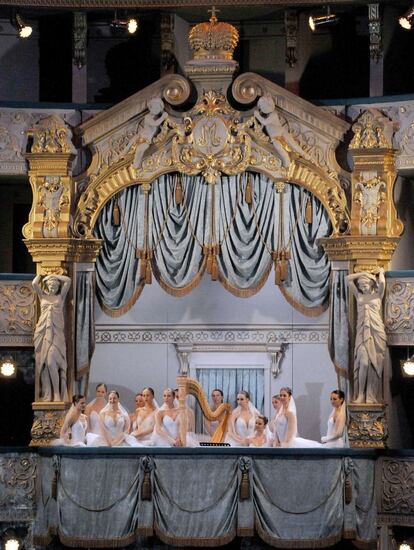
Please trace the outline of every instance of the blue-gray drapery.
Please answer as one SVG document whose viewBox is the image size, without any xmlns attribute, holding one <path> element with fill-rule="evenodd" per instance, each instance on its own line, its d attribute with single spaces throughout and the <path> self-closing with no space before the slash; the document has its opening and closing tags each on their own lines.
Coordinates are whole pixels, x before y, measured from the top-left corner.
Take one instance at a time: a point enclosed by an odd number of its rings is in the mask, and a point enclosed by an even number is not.
<svg viewBox="0 0 414 550">
<path fill-rule="evenodd" d="M 339 386 L 347 395 L 349 372 L 349 342 L 348 319 L 348 289 L 346 281 L 347 270 L 337 270 L 333 269 L 331 277 L 330 308 L 329 337 L 328 347 L 331 358 L 338 376 L 338 382 Z"/>
<path fill-rule="evenodd" d="M 228 543 L 236 536 L 238 488 L 237 463 L 233 460 L 222 460 L 220 470 L 218 470 L 216 460 L 212 458 L 199 457 L 188 460 L 182 459 L 177 461 L 166 458 L 158 458 L 154 475 L 154 524 L 155 532 L 165 543 L 176 545 L 216 546 Z"/>
<path fill-rule="evenodd" d="M 282 293 L 293 306 L 306 315 L 313 316 L 320 315 L 328 306 L 330 263 L 323 247 L 318 244 L 318 239 L 331 234 L 331 223 L 324 207 L 313 195 L 301 187 L 290 185 L 287 193 L 284 194 L 285 208 L 288 212 L 285 227 L 285 239 L 291 252 L 290 271 L 291 277 L 281 288 Z M 312 223 L 306 223 L 305 212 L 309 200 L 311 202 Z"/>
<path fill-rule="evenodd" d="M 209 398 L 214 389 L 221 389 L 223 393 L 224 402 L 229 402 L 232 406 L 236 406 L 236 398 L 239 391 L 244 390 L 249 393 L 252 404 L 262 413 L 264 409 L 264 369 L 258 368 L 200 368 L 196 369 L 196 378 L 200 383 Z M 198 414 L 198 409 L 196 409 L 196 431 L 203 432 L 202 419 L 202 415 Z"/>
<path fill-rule="evenodd" d="M 97 263 L 97 295 L 104 310 L 110 315 L 117 316 L 128 310 L 137 299 L 145 283 L 145 277 L 140 276 L 140 252 L 146 247 L 153 271 L 160 285 L 167 291 L 177 296 L 187 293 L 198 284 L 205 269 L 235 295 L 246 297 L 258 292 L 265 282 L 273 264 L 272 254 L 277 248 L 279 237 L 279 205 L 282 197 L 284 208 L 284 243 L 291 249 L 290 278 L 281 285 L 281 290 L 291 303 L 307 315 L 318 315 L 327 307 L 328 285 L 330 266 L 326 255 L 318 243 L 318 238 L 330 234 L 331 226 L 327 213 L 320 202 L 306 190 L 293 184 L 286 185 L 284 193 L 277 193 L 275 183 L 260 174 L 244 173 L 236 176 L 223 176 L 215 186 L 208 185 L 202 177 L 171 174 L 163 175 L 153 183 L 148 198 L 148 219 L 145 215 L 146 196 L 138 186 L 127 188 L 109 201 L 100 215 L 94 232 L 95 236 L 104 240 L 104 246 Z M 312 223 L 304 221 L 307 202 L 312 204 Z M 114 225 L 114 207 L 117 202 L 121 214 L 119 225 Z M 251 190 L 251 200 L 246 200 L 248 185 Z M 179 197 L 176 192 L 178 185 L 183 189 Z"/>
<path fill-rule="evenodd" d="M 94 271 L 79 271 L 76 276 L 76 291 L 75 334 L 75 363 L 76 367 L 75 376 L 77 389 L 77 393 L 85 395 L 88 387 L 89 371 L 90 362 L 95 348 L 95 322 L 94 315 L 95 293 L 95 275 Z"/>
<path fill-rule="evenodd" d="M 139 186 L 133 186 L 120 193 L 105 205 L 97 221 L 94 231 L 94 236 L 103 240 L 102 250 L 96 261 L 97 289 L 97 296 L 104 311 L 112 316 L 120 316 L 132 307 L 138 298 L 143 288 L 144 284 L 140 277 L 140 259 L 136 257 L 136 250 L 144 247 L 144 218 L 145 198 L 144 194 Z M 118 201 L 120 216 L 120 225 L 114 225 L 114 207 Z"/>
<path fill-rule="evenodd" d="M 362 542 L 369 547 L 376 547 L 375 459 L 313 455 L 281 454 L 276 450 L 267 450 L 263 455 L 254 450 L 244 449 L 241 455 L 219 452 L 170 453 L 166 455 L 108 455 L 103 452 L 101 456 L 82 454 L 39 458 L 36 489 L 36 517 L 33 531 L 35 544 L 47 546 L 55 534 L 68 547 L 122 547 L 133 542 L 140 535 L 150 536 L 153 531 L 166 543 L 181 546 L 218 546 L 230 541 L 238 534 L 252 535 L 254 524 L 257 533 L 264 541 L 276 547 L 314 548 L 332 545 L 342 537 Z M 241 462 L 250 464 L 250 498 L 239 500 Z M 149 482 L 152 489 L 149 495 L 142 491 L 144 472 L 149 473 Z M 352 484 L 352 499 L 346 500 L 345 479 Z M 57 473 L 57 493 L 53 495 L 53 477 Z"/>
</svg>

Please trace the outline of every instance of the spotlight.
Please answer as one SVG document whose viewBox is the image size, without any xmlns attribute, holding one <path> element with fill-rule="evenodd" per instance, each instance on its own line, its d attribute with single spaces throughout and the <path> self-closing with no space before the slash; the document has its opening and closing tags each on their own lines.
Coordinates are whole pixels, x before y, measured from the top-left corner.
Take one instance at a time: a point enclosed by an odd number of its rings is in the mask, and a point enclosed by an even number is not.
<svg viewBox="0 0 414 550">
<path fill-rule="evenodd" d="M 138 19 L 133 18 L 123 19 L 118 19 L 115 14 L 115 17 L 111 23 L 111 27 L 112 27 L 116 29 L 123 29 L 127 30 L 130 34 L 134 34 L 138 29 Z"/>
<path fill-rule="evenodd" d="M 13 537 L 7 539 L 4 546 L 5 550 L 19 550 L 20 546 L 20 544 L 19 540 Z"/>
<path fill-rule="evenodd" d="M 312 15 L 310 16 L 308 21 L 310 29 L 311 29 L 313 33 L 317 28 L 323 25 L 326 25 L 333 24 L 339 21 L 339 17 L 335 14 L 331 14 L 329 9 L 328 7 L 326 15 L 316 16 Z"/>
<path fill-rule="evenodd" d="M 407 30 L 411 30 L 412 26 L 412 22 L 414 15 L 414 5 L 410 7 L 410 8 L 404 15 L 399 18 L 399 22 L 400 26 Z"/>
<path fill-rule="evenodd" d="M 10 357 L 6 357 L 1 361 L 0 366 L 0 375 L 6 378 L 11 378 L 16 376 L 16 365 L 14 360 Z"/>
<path fill-rule="evenodd" d="M 15 19 L 15 27 L 17 28 L 18 32 L 20 38 L 27 38 L 32 34 L 33 28 L 29 25 L 25 23 L 19 14 L 16 14 Z"/>
<path fill-rule="evenodd" d="M 403 369 L 403 375 L 407 377 L 413 377 L 414 375 L 414 356 L 412 356 L 403 361 L 401 361 L 402 371 Z"/>
<path fill-rule="evenodd" d="M 412 547 L 408 544 L 404 542 L 399 545 L 398 550 L 412 550 Z"/>
</svg>

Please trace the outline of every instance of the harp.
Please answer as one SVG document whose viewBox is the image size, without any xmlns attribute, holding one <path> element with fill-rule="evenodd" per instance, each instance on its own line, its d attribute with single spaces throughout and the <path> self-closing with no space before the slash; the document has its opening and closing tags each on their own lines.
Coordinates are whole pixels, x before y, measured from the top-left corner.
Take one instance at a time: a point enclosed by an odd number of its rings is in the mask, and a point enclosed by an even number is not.
<svg viewBox="0 0 414 550">
<path fill-rule="evenodd" d="M 202 387 L 197 380 L 186 376 L 177 376 L 177 383 L 179 403 L 180 408 L 186 408 L 186 395 L 193 395 L 197 400 L 205 418 L 210 421 L 219 421 L 219 424 L 211 438 L 211 443 L 220 443 L 224 441 L 227 425 L 231 410 L 230 404 L 226 403 L 221 404 L 214 412 L 210 407 L 204 391 Z M 185 433 L 187 430 L 187 426 L 183 424 Z M 181 436 L 185 438 L 184 432 Z"/>
</svg>

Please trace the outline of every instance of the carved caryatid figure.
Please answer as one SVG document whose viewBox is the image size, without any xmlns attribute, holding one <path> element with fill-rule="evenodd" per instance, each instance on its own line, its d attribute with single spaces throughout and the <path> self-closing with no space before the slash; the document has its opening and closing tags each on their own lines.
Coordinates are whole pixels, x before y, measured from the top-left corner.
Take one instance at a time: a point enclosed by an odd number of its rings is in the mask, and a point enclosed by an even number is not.
<svg viewBox="0 0 414 550">
<path fill-rule="evenodd" d="M 39 274 L 33 281 L 33 286 L 40 300 L 40 315 L 34 333 L 34 338 L 36 369 L 36 390 L 41 401 L 67 401 L 67 391 L 66 374 L 67 368 L 65 335 L 64 330 L 64 304 L 71 282 L 70 278 L 62 275 L 48 275 L 42 280 Z"/>
<path fill-rule="evenodd" d="M 290 158 L 288 153 L 283 144 L 286 144 L 290 149 L 306 159 L 310 158 L 308 154 L 297 144 L 292 136 L 291 136 L 287 127 L 283 125 L 276 110 L 273 98 L 269 95 L 264 95 L 258 101 L 258 110 L 254 110 L 254 116 L 265 129 L 273 145 L 280 157 L 282 162 L 282 166 L 286 168 L 290 165 Z"/>
<path fill-rule="evenodd" d="M 146 114 L 143 120 L 143 125 L 138 133 L 137 140 L 137 144 L 133 165 L 136 169 L 140 167 L 144 153 L 148 148 L 156 135 L 162 123 L 167 119 L 168 115 L 164 110 L 164 104 L 161 98 L 156 97 L 148 101 L 148 108 L 149 112 Z"/>
<path fill-rule="evenodd" d="M 357 319 L 354 355 L 354 403 L 377 403 L 382 401 L 382 380 L 384 367 L 386 344 L 386 336 L 382 313 L 382 300 L 385 290 L 385 280 L 383 268 L 381 269 L 377 277 L 369 273 L 360 273 L 349 275 L 347 279 L 349 287 L 356 299 L 357 305 Z"/>
</svg>

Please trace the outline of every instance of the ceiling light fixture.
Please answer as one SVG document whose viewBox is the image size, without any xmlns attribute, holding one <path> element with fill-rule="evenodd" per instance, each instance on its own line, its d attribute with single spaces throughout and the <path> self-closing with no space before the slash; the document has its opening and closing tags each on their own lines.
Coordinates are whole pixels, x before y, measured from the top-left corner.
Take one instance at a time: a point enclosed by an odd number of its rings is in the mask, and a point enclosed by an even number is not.
<svg viewBox="0 0 414 550">
<path fill-rule="evenodd" d="M 325 25 L 333 24 L 339 21 L 339 17 L 335 14 L 330 13 L 330 9 L 328 6 L 326 15 L 317 16 L 311 15 L 308 20 L 309 26 L 313 33 L 318 27 Z"/>
<path fill-rule="evenodd" d="M 407 30 L 411 30 L 412 26 L 412 22 L 414 17 L 414 5 L 410 7 L 410 8 L 404 15 L 399 18 L 399 23 L 401 27 Z"/>
<path fill-rule="evenodd" d="M 411 545 L 410 545 L 405 542 L 404 542 L 399 545 L 398 550 L 412 550 L 412 549 Z"/>
<path fill-rule="evenodd" d="M 13 537 L 7 539 L 4 546 L 5 550 L 19 550 L 20 546 L 20 543 L 18 539 Z"/>
<path fill-rule="evenodd" d="M 16 14 L 14 24 L 18 32 L 19 37 L 22 38 L 27 38 L 32 34 L 33 30 L 33 28 L 25 22 L 19 14 Z"/>
</svg>

